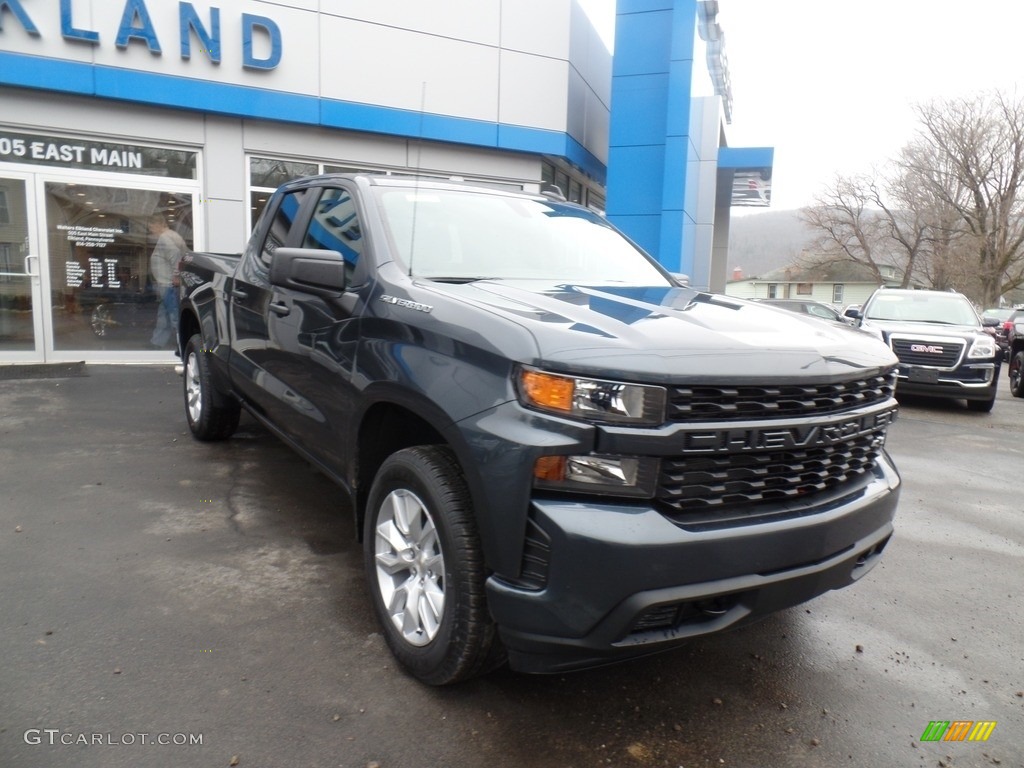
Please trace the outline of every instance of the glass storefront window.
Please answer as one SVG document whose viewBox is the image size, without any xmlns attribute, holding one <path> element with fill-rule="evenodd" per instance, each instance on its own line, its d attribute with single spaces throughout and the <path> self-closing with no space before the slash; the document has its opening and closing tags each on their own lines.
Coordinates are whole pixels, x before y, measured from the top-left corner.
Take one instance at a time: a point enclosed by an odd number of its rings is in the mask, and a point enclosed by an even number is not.
<svg viewBox="0 0 1024 768">
<path fill-rule="evenodd" d="M 144 189 L 134 189 L 88 184 L 46 182 L 45 190 L 54 349 L 87 351 L 173 349 L 175 342 L 170 319 L 177 314 L 173 289 L 178 258 L 193 247 L 191 195 Z"/>
<path fill-rule="evenodd" d="M 25 181 L 0 177 L 0 352 L 33 350 L 35 346 L 33 322 L 33 296 L 28 276 L 25 272 L 24 261 L 29 252 L 28 222 L 25 202 L 26 198 Z"/>
<path fill-rule="evenodd" d="M 264 158 L 250 158 L 250 186 L 255 187 L 263 187 L 273 190 L 290 180 L 319 173 L 319 164 L 313 163 Z"/>
</svg>

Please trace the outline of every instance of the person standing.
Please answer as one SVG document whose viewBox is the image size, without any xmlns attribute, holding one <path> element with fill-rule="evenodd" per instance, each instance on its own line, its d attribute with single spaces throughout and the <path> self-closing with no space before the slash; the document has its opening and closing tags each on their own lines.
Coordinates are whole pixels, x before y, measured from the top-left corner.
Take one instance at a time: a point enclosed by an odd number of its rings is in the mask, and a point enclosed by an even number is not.
<svg viewBox="0 0 1024 768">
<path fill-rule="evenodd" d="M 151 347 L 163 349 L 174 339 L 177 329 L 179 312 L 177 295 L 178 275 L 178 263 L 188 249 L 186 243 L 178 233 L 168 227 L 166 218 L 161 214 L 155 214 L 149 222 L 149 232 L 157 239 L 150 258 L 150 269 L 158 299 L 156 322 L 150 341 Z"/>
</svg>

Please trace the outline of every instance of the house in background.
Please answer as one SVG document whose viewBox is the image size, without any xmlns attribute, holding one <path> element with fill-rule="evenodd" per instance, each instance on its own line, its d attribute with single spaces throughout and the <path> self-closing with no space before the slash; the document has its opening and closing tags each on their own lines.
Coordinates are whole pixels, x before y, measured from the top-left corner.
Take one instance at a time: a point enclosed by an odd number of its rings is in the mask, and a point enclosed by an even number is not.
<svg viewBox="0 0 1024 768">
<path fill-rule="evenodd" d="M 887 266 L 881 267 L 883 282 L 879 281 L 869 268 L 852 262 L 810 266 L 792 265 L 777 269 L 756 277 L 744 277 L 740 268 L 734 268 L 732 277 L 726 284 L 725 295 L 748 299 L 802 299 L 811 300 L 834 306 L 838 309 L 851 304 L 863 304 L 880 285 L 898 288 L 901 279 L 895 267 Z"/>
</svg>

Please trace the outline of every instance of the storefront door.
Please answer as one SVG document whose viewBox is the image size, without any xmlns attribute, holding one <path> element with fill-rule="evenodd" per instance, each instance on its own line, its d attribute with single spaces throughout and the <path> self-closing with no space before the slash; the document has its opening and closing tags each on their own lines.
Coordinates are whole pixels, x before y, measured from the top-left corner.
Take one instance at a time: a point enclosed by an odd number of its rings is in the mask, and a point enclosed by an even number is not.
<svg viewBox="0 0 1024 768">
<path fill-rule="evenodd" d="M 194 232 L 202 231 L 198 152 L 185 149 L 100 141 L 85 137 L 62 137 L 0 129 L 0 362 L 171 362 L 176 346 L 176 267 L 181 255 L 201 245 L 194 242 Z"/>
<path fill-rule="evenodd" d="M 176 344 L 176 266 L 179 258 L 194 247 L 193 233 L 196 192 L 187 186 L 164 181 L 157 185 L 146 179 L 20 173 L 0 170 L 0 362 L 137 361 L 172 359 Z"/>
<path fill-rule="evenodd" d="M 45 316 L 41 275 L 40 242 L 36 225 L 34 183 L 32 175 L 0 172 L 0 362 L 35 362 L 44 360 L 45 340 Z"/>
</svg>

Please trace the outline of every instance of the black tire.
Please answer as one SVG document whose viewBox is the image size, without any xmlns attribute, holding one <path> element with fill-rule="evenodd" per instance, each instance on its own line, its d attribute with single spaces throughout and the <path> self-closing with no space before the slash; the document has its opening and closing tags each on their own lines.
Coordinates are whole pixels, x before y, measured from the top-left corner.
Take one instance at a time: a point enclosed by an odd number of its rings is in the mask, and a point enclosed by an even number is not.
<svg viewBox="0 0 1024 768">
<path fill-rule="evenodd" d="M 364 542 L 365 568 L 372 601 L 386 640 L 397 661 L 415 678 L 430 685 L 445 685 L 467 680 L 499 665 L 505 658 L 486 604 L 484 563 L 465 479 L 451 450 L 442 446 L 419 446 L 398 451 L 386 460 L 375 477 L 367 502 Z M 415 611 L 407 610 L 412 602 Z"/>
<path fill-rule="evenodd" d="M 1020 398 L 1024 398 L 1024 350 L 1020 350 L 1015 353 L 1011 359 L 1009 365 L 1009 385 L 1011 394 L 1015 397 Z"/>
<path fill-rule="evenodd" d="M 967 403 L 968 409 L 974 412 L 980 412 L 987 413 L 991 411 L 995 402 L 995 395 L 990 400 L 968 400 Z"/>
<path fill-rule="evenodd" d="M 187 342 L 183 355 L 184 365 L 184 400 L 187 422 L 194 437 L 203 441 L 225 440 L 232 435 L 238 426 L 240 415 L 240 404 L 215 390 L 207 351 L 200 335 L 195 334 Z"/>
</svg>

